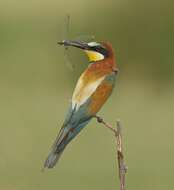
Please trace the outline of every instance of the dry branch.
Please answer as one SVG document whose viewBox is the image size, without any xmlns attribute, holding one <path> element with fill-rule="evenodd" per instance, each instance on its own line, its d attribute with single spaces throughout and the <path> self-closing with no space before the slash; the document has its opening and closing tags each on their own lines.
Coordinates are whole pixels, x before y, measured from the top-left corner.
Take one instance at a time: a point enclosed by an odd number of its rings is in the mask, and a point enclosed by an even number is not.
<svg viewBox="0 0 174 190">
<path fill-rule="evenodd" d="M 117 121 L 116 126 L 116 128 L 114 128 L 109 124 L 104 121 L 104 119 L 98 116 L 95 116 L 97 120 L 97 122 L 102 124 L 107 128 L 111 130 L 113 132 L 116 139 L 116 149 L 117 155 L 118 169 L 120 185 L 120 190 L 125 190 L 126 186 L 125 180 L 125 176 L 127 171 L 127 166 L 125 165 L 124 158 L 123 149 L 123 145 L 122 141 L 123 143 L 122 137 L 121 126 L 120 121 Z"/>
</svg>

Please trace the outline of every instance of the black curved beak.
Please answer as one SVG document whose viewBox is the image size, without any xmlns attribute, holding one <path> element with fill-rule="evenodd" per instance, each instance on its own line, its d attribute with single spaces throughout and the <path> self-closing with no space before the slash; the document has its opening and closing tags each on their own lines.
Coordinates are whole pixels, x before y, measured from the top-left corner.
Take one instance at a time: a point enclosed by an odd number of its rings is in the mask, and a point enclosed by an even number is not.
<svg viewBox="0 0 174 190">
<path fill-rule="evenodd" d="M 69 40 L 64 40 L 56 43 L 60 44 L 58 45 L 62 45 L 68 47 L 66 46 L 71 46 L 85 50 L 89 50 L 90 48 L 87 43 L 81 41 L 77 41 L 71 40 L 73 41 Z"/>
</svg>

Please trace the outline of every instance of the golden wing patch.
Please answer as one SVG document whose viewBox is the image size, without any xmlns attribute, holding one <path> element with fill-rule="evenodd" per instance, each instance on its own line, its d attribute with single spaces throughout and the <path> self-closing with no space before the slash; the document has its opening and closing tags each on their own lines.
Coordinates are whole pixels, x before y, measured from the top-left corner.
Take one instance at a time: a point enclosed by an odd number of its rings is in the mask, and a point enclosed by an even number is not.
<svg viewBox="0 0 174 190">
<path fill-rule="evenodd" d="M 97 87 L 101 84 L 105 77 L 106 76 L 103 76 L 95 80 L 88 80 L 87 83 L 84 79 L 84 75 L 82 74 L 78 81 L 73 94 L 72 99 L 72 108 L 76 108 L 76 110 L 78 110 L 80 106 L 84 104 L 91 95 L 96 91 Z"/>
</svg>

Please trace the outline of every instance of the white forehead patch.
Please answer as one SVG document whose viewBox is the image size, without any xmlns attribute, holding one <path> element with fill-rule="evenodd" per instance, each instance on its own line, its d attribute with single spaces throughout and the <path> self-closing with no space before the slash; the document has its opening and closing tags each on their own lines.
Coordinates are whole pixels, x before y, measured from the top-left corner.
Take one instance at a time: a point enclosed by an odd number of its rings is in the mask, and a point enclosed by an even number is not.
<svg viewBox="0 0 174 190">
<path fill-rule="evenodd" d="M 89 41 L 88 46 L 92 47 L 102 45 L 96 42 L 90 42 Z"/>
</svg>

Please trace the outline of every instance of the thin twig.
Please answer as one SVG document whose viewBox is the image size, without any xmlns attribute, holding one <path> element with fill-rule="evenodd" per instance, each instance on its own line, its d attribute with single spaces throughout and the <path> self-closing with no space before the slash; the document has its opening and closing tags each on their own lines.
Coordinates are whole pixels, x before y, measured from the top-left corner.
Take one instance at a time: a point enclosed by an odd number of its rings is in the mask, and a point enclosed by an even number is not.
<svg viewBox="0 0 174 190">
<path fill-rule="evenodd" d="M 127 166 L 125 165 L 124 158 L 123 149 L 122 136 L 121 127 L 122 129 L 120 122 L 121 121 L 117 121 L 116 126 L 116 128 L 114 128 L 109 124 L 104 121 L 104 119 L 98 116 L 95 116 L 95 117 L 97 120 L 97 122 L 102 124 L 107 128 L 111 130 L 114 134 L 116 138 L 116 145 L 117 155 L 118 169 L 120 185 L 120 190 L 125 190 L 126 186 L 125 180 L 125 176 L 127 171 Z"/>
</svg>

